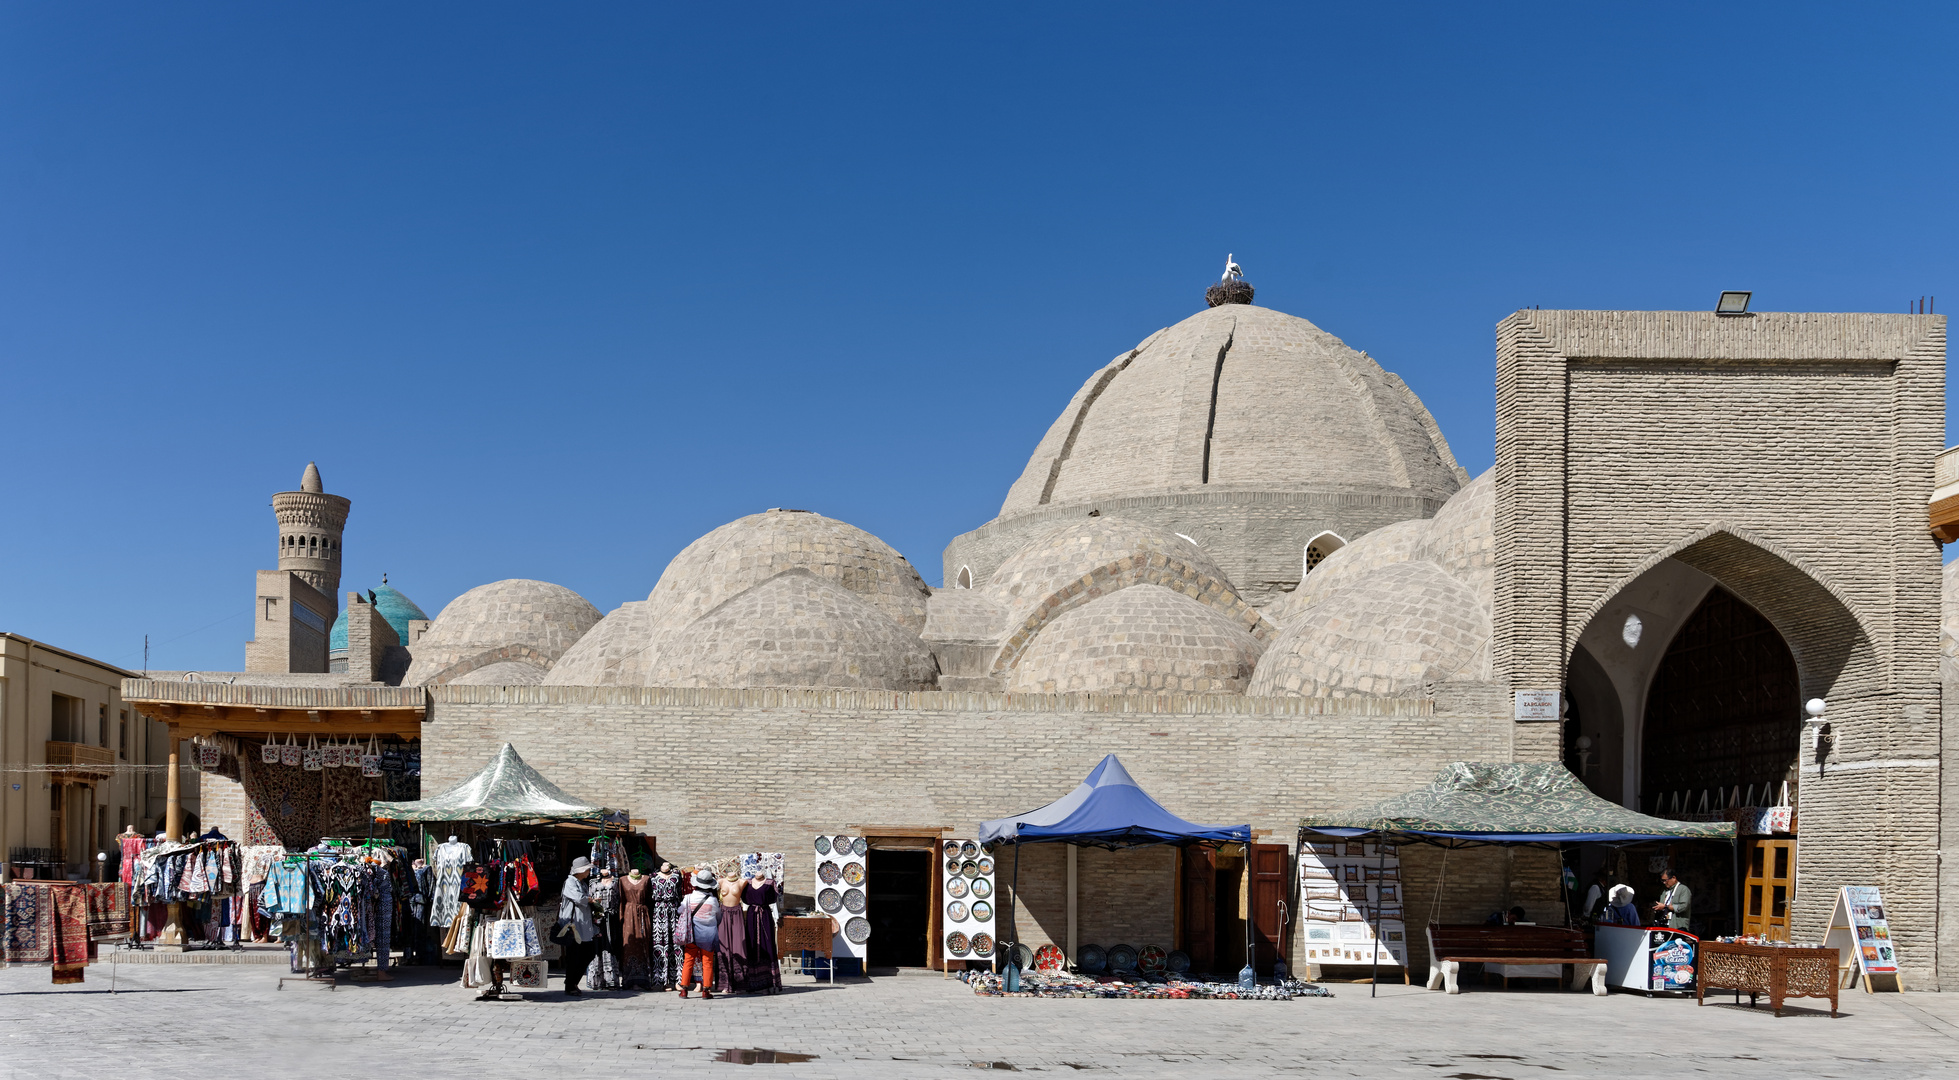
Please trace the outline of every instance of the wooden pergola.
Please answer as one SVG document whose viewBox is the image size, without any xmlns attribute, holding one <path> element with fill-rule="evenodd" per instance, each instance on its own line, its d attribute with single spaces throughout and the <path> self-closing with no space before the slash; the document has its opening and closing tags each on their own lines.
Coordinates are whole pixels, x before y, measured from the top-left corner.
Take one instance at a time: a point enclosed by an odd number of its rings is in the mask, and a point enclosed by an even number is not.
<svg viewBox="0 0 1959 1080">
<path fill-rule="evenodd" d="M 143 716 L 169 726 L 165 835 L 171 841 L 183 840 L 179 743 L 188 737 L 224 735 L 264 740 L 269 737 L 304 736 L 419 738 L 427 707 L 427 695 L 422 687 L 364 686 L 336 687 L 297 687 L 237 684 L 208 681 L 173 681 L 128 678 L 122 682 L 122 698 Z M 168 924 L 157 938 L 159 945 L 183 945 L 179 905 L 171 904 Z"/>
</svg>

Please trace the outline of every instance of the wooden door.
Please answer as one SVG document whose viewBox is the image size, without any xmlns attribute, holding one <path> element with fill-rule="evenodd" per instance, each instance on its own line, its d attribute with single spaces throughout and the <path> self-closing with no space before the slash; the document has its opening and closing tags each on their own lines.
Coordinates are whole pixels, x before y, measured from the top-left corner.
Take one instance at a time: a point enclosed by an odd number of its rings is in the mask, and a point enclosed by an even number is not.
<svg viewBox="0 0 1959 1080">
<path fill-rule="evenodd" d="M 1215 898 L 1215 857 L 1212 848 L 1194 845 L 1182 849 L 1181 885 L 1180 890 L 1181 948 L 1190 957 L 1193 971 L 1206 972 L 1211 971 L 1216 959 L 1214 918 Z"/>
<path fill-rule="evenodd" d="M 1289 848 L 1283 844 L 1255 844 L 1249 846 L 1247 857 L 1250 870 L 1250 891 L 1249 910 L 1254 948 L 1253 967 L 1261 974 L 1270 973 L 1274 962 L 1286 956 L 1287 927 L 1291 917 L 1289 901 L 1290 863 Z"/>
<path fill-rule="evenodd" d="M 1771 940 L 1790 940 L 1789 921 L 1792 908 L 1796 841 L 1791 838 L 1746 838 L 1743 856 L 1744 862 L 1742 932 L 1749 935 L 1761 935 Z"/>
</svg>

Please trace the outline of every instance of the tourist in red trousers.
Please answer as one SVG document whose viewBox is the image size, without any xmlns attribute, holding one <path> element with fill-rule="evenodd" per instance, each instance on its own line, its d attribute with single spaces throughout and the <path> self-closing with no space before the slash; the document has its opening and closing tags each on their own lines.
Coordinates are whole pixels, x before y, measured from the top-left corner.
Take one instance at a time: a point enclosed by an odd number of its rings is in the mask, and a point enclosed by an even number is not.
<svg viewBox="0 0 1959 1080">
<path fill-rule="evenodd" d="M 717 877 L 711 868 L 701 867 L 692 877 L 694 891 L 680 904 L 674 928 L 674 939 L 684 944 L 679 986 L 680 997 L 687 998 L 693 972 L 698 963 L 702 972 L 702 999 L 711 999 L 716 975 L 716 954 L 722 910 L 717 893 Z"/>
</svg>

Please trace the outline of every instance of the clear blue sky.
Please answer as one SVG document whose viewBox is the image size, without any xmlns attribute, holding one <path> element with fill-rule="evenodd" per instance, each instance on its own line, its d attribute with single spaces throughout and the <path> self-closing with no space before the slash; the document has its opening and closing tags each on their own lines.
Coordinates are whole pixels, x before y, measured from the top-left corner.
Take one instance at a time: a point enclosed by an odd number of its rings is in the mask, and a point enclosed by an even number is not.
<svg viewBox="0 0 1959 1080">
<path fill-rule="evenodd" d="M 330 490 L 353 498 L 344 589 L 391 580 L 432 613 L 467 587 L 510 576 L 556 581 L 607 609 L 646 595 L 675 551 L 721 522 L 774 505 L 812 509 L 876 532 L 936 581 L 944 542 L 991 517 L 1041 434 L 1089 372 L 1152 331 L 1190 315 L 1232 251 L 1267 305 L 1311 319 L 1406 378 L 1473 472 L 1492 461 L 1493 324 L 1520 306 L 1707 309 L 1721 288 L 1754 288 L 1758 310 L 1904 310 L 1911 298 L 1945 292 L 1954 231 L 1954 8 L 1862 5 L 987 5 L 976 15 L 938 5 L 6 4 L 0 7 L 0 439 L 0 627 L 133 667 L 150 633 L 152 667 L 239 668 L 255 570 L 275 561 L 269 497 L 317 459 Z"/>
</svg>

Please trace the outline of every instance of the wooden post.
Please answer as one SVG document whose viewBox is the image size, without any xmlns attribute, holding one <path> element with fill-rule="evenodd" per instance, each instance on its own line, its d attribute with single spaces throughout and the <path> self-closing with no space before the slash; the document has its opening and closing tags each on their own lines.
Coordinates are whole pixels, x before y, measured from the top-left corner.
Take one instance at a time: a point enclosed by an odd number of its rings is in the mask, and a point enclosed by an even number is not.
<svg viewBox="0 0 1959 1080">
<path fill-rule="evenodd" d="M 179 774 L 180 742 L 177 726 L 172 723 L 169 727 L 168 742 L 169 749 L 166 782 L 165 838 L 170 842 L 182 841 L 181 779 Z M 159 930 L 156 940 L 158 945 L 184 950 L 185 940 L 182 928 L 183 914 L 181 902 L 168 903 L 166 925 Z"/>
</svg>

